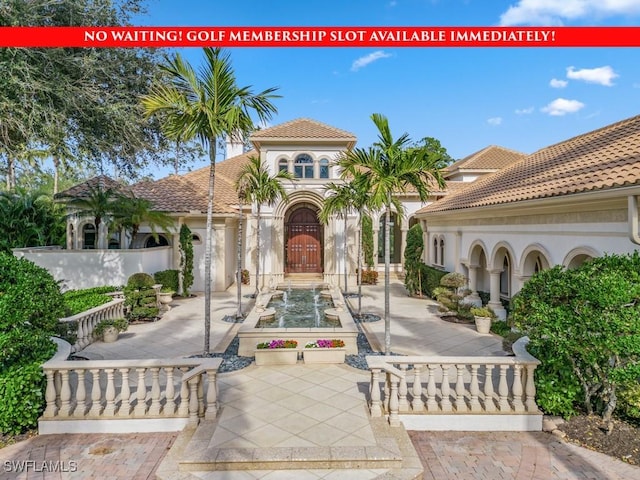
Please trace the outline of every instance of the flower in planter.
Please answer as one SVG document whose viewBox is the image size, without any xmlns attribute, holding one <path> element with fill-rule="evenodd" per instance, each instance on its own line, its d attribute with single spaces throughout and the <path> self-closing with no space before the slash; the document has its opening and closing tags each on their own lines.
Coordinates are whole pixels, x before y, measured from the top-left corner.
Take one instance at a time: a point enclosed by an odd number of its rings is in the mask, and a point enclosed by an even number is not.
<svg viewBox="0 0 640 480">
<path fill-rule="evenodd" d="M 298 343 L 296 340 L 291 340 L 275 339 L 268 342 L 257 343 L 256 349 L 266 349 L 287 348 L 296 348 Z"/>
<path fill-rule="evenodd" d="M 305 348 L 341 348 L 345 346 L 344 340 L 339 339 L 319 339 L 314 342 L 310 342 L 305 345 Z"/>
</svg>

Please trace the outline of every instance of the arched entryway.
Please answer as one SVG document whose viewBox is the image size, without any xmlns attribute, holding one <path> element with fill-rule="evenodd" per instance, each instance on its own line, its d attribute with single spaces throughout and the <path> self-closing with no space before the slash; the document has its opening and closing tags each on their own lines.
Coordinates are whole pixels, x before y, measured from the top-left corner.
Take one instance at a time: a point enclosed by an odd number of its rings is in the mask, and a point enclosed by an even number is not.
<svg viewBox="0 0 640 480">
<path fill-rule="evenodd" d="M 285 220 L 285 273 L 323 273 L 323 228 L 318 219 L 318 208 L 308 202 L 292 207 L 287 213 Z"/>
</svg>

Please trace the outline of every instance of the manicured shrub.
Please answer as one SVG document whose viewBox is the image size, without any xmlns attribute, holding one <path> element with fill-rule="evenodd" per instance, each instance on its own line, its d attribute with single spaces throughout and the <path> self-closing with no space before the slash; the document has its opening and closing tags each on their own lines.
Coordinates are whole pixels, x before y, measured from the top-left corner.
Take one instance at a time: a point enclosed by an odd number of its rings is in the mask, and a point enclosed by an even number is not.
<svg viewBox="0 0 640 480">
<path fill-rule="evenodd" d="M 156 283 L 153 277 L 146 273 L 135 273 L 128 278 L 127 284 L 127 288 L 132 289 L 130 288 L 136 289 L 152 287 Z"/>
<path fill-rule="evenodd" d="M 435 288 L 439 287 L 441 278 L 447 274 L 448 272 L 434 268 L 423 263 L 419 265 L 420 270 L 422 291 L 426 296 L 432 297 L 434 296 L 433 292 Z"/>
<path fill-rule="evenodd" d="M 64 295 L 65 299 L 65 304 L 68 310 L 67 316 L 72 316 L 104 304 L 110 302 L 113 298 L 107 295 L 99 293 L 91 293 L 79 295 L 68 295 L 66 291 Z"/>
<path fill-rule="evenodd" d="M 129 307 L 127 317 L 131 321 L 155 320 L 159 312 L 157 296 L 156 291 L 151 287 L 156 283 L 151 275 L 144 273 L 136 273 L 129 277 L 124 291 L 125 297 L 125 306 Z"/>
<path fill-rule="evenodd" d="M 4 433 L 16 433 L 34 425 L 43 408 L 43 378 L 40 365 L 50 357 L 55 350 L 55 345 L 49 338 L 55 333 L 59 318 L 63 317 L 66 311 L 63 298 L 58 284 L 46 270 L 26 260 L 17 258 L 10 254 L 0 253 L 0 430 Z"/>
<path fill-rule="evenodd" d="M 407 234 L 405 253 L 405 281 L 404 279 L 405 286 L 411 295 L 419 294 L 423 294 L 422 282 L 421 257 L 424 249 L 423 234 L 422 228 L 419 223 L 410 228 Z"/>
<path fill-rule="evenodd" d="M 179 292 L 179 270 L 167 270 L 156 272 L 153 276 L 156 284 L 161 284 L 163 290 L 168 291 Z"/>
<path fill-rule="evenodd" d="M 607 422 L 622 398 L 617 393 L 637 384 L 640 373 L 640 255 L 636 252 L 631 255 L 614 255 L 596 258 L 575 269 L 565 270 L 560 266 L 537 273 L 526 283 L 514 301 L 512 316 L 515 326 L 531 338 L 530 351 L 540 359 L 543 364 L 535 371 L 539 405 L 548 413 L 571 415 L 580 408 L 589 413 L 599 413 Z"/>
</svg>

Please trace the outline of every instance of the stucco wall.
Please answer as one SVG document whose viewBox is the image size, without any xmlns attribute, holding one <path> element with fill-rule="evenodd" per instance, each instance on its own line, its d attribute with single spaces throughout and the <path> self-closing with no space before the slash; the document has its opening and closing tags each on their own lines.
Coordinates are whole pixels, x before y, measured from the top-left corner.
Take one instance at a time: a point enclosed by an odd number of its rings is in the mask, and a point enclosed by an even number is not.
<svg viewBox="0 0 640 480">
<path fill-rule="evenodd" d="M 122 250 L 72 250 L 31 248 L 15 249 L 13 254 L 17 257 L 23 257 L 48 270 L 56 280 L 61 281 L 62 290 L 87 288 L 104 285 L 124 285 L 131 274 L 140 272 L 153 273 L 171 268 L 172 251 L 170 247 L 157 247 L 148 249 Z"/>
</svg>

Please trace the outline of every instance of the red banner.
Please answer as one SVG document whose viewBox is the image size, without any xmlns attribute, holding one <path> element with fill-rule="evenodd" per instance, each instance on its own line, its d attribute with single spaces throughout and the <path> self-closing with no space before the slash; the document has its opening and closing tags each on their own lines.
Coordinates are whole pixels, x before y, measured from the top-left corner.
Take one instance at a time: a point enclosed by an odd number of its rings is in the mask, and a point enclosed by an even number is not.
<svg viewBox="0 0 640 480">
<path fill-rule="evenodd" d="M 231 47 L 635 47 L 640 46 L 640 27 L 390 27 L 238 27 L 0 27 L 0 47 L 201 47 L 208 46 Z"/>
</svg>

